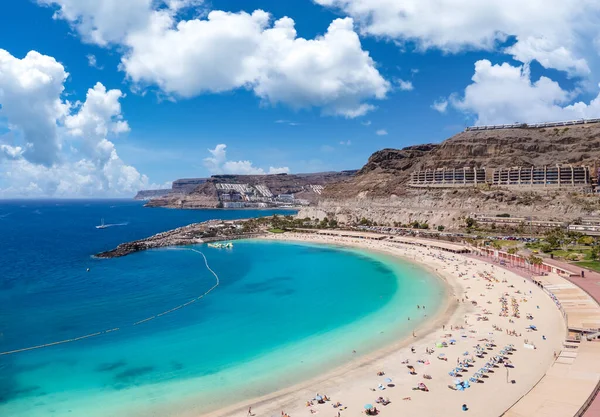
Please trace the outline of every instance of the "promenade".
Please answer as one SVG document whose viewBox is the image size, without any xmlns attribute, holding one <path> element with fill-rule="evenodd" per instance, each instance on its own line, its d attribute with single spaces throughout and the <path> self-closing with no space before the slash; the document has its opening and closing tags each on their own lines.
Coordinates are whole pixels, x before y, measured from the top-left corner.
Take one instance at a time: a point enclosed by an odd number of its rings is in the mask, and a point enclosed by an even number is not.
<svg viewBox="0 0 600 417">
<path fill-rule="evenodd" d="M 565 314 L 568 330 L 562 350 L 557 353 L 557 359 L 549 370 L 533 389 L 512 406 L 503 416 L 508 417 L 557 417 L 572 416 L 595 417 L 600 416 L 600 397 L 598 393 L 600 386 L 600 341 L 574 340 L 574 334 L 583 331 L 590 331 L 600 328 L 600 274 L 567 263 L 544 258 L 545 263 L 572 273 L 561 276 L 554 274 L 539 276 L 532 275 L 532 271 L 506 263 L 497 265 L 531 279 L 557 300 Z M 585 278 L 580 277 L 583 269 Z"/>
</svg>

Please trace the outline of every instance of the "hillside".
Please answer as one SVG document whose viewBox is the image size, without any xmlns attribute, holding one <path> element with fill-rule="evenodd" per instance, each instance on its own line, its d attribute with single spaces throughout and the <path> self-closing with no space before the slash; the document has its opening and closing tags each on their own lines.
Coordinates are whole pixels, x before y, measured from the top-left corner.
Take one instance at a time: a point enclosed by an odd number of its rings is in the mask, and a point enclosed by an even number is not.
<svg viewBox="0 0 600 417">
<path fill-rule="evenodd" d="M 439 168 L 486 167 L 542 166 L 546 165 L 567 164 L 598 166 L 600 161 L 600 123 L 586 125 L 572 126 L 561 128 L 531 129 L 510 129 L 462 132 L 437 145 L 431 144 L 407 147 L 401 150 L 385 149 L 374 153 L 353 179 L 342 187 L 327 187 L 323 194 L 325 198 L 340 199 L 351 197 L 384 197 L 392 195 L 402 195 L 407 191 L 405 186 L 414 170 Z"/>
<path fill-rule="evenodd" d="M 248 175 L 216 175 L 206 179 L 202 179 L 202 183 L 193 187 L 190 191 L 174 193 L 150 200 L 147 207 L 194 208 L 217 208 L 232 202 L 242 203 L 247 207 L 270 207 L 280 205 L 298 204 L 307 205 L 316 203 L 320 197 L 321 190 L 327 185 L 340 183 L 348 180 L 353 177 L 356 171 L 344 171 L 303 174 Z M 293 195 L 294 201 L 277 201 L 279 195 Z M 174 182 L 179 184 L 183 183 L 188 187 L 194 180 L 187 179 Z M 179 186 L 180 192 L 183 187 Z"/>
<path fill-rule="evenodd" d="M 410 188 L 408 183 L 413 172 L 424 169 L 478 167 L 497 168 L 564 165 L 587 165 L 593 167 L 592 173 L 596 173 L 600 160 L 600 123 L 565 127 L 540 129 L 521 128 L 462 132 L 439 144 L 430 144 L 408 147 L 400 150 L 386 149 L 374 153 L 363 168 L 351 179 L 325 188 L 318 208 L 308 208 L 300 214 L 315 217 L 334 216 L 341 221 L 355 221 L 364 217 L 387 224 L 397 222 L 406 223 L 417 220 L 448 227 L 459 227 L 462 223 L 461 219 L 473 213 L 511 213 L 515 215 L 532 216 L 542 219 L 567 218 L 600 214 L 600 204 L 597 195 L 585 195 L 576 190 L 566 188 L 526 189 L 511 189 L 478 187 L 454 188 Z"/>
</svg>

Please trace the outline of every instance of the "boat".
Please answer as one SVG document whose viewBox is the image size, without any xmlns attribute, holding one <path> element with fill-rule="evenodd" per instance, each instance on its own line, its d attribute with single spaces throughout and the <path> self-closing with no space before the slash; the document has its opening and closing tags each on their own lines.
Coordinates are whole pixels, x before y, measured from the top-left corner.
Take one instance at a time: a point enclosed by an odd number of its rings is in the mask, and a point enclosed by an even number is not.
<svg viewBox="0 0 600 417">
<path fill-rule="evenodd" d="M 224 249 L 228 249 L 233 248 L 233 243 L 231 242 L 228 242 L 224 243 L 210 243 L 209 242 L 208 247 L 213 248 Z"/>
<path fill-rule="evenodd" d="M 101 219 L 101 224 L 96 226 L 94 226 L 98 229 L 104 229 L 108 227 L 108 226 L 104 224 L 104 218 Z"/>
</svg>

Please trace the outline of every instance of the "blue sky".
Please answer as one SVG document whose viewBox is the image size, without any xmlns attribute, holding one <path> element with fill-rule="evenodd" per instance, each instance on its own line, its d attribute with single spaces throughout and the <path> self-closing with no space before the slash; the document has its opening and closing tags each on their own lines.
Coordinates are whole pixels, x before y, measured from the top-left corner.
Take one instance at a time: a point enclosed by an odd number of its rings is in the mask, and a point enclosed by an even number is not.
<svg viewBox="0 0 600 417">
<path fill-rule="evenodd" d="M 360 0 L 158 0 L 104 1 L 102 7 L 79 0 L 21 0 L 2 3 L 0 21 L 0 131 L 0 196 L 127 196 L 139 188 L 160 186 L 177 178 L 206 176 L 217 173 L 283 172 L 309 172 L 360 168 L 372 153 L 386 147 L 395 148 L 443 140 L 473 124 L 532 122 L 600 116 L 597 85 L 598 5 L 561 0 L 533 1 L 523 8 L 520 2 L 493 0 L 482 6 L 477 0 L 406 1 Z M 538 20 L 517 16 L 536 11 Z M 32 73 L 39 84 L 29 82 Z"/>
</svg>

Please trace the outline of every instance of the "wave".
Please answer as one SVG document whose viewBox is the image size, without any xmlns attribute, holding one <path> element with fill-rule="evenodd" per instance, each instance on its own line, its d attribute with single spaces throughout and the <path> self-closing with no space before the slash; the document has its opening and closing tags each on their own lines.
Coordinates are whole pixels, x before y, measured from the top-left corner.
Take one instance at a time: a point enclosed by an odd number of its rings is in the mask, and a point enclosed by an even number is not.
<svg viewBox="0 0 600 417">
<path fill-rule="evenodd" d="M 123 222 L 125 223 L 108 224 L 103 224 L 104 228 L 112 227 L 125 226 L 129 225 L 129 222 Z"/>
</svg>

